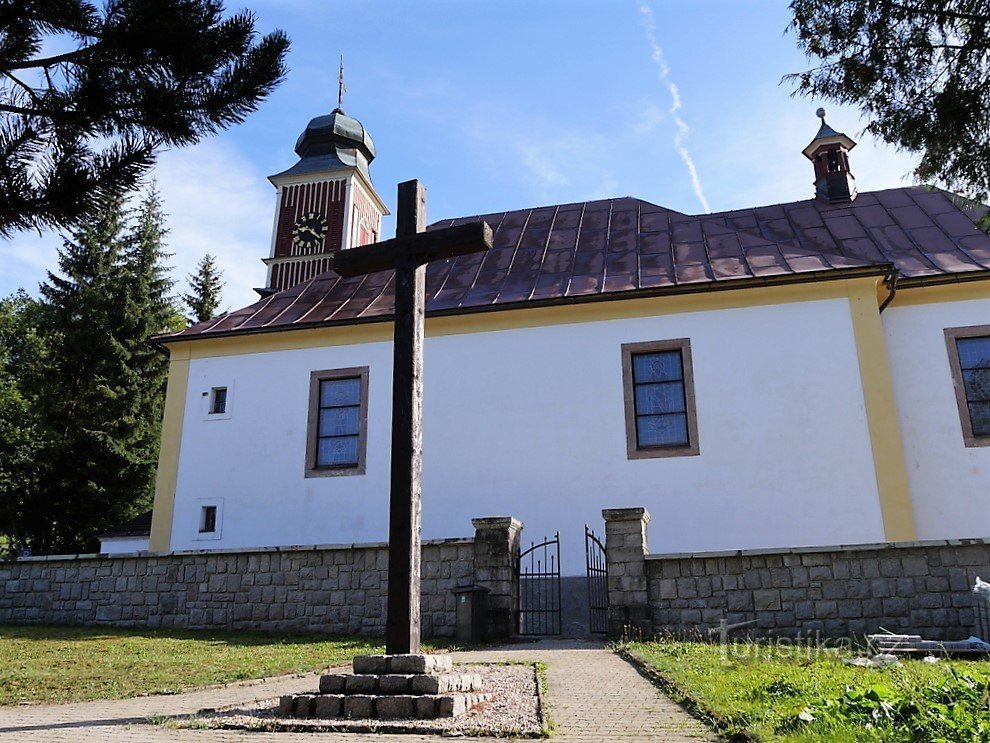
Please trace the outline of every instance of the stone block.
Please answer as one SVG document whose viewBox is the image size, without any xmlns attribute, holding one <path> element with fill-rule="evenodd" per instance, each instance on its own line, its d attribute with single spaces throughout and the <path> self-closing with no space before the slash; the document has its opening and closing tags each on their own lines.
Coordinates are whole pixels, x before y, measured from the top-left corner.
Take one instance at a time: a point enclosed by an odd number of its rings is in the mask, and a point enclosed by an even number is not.
<svg viewBox="0 0 990 743">
<path fill-rule="evenodd" d="M 346 676 L 345 685 L 345 692 L 348 694 L 372 694 L 376 692 L 378 687 L 378 676 L 370 674 L 354 674 Z"/>
<path fill-rule="evenodd" d="M 771 589 L 765 589 L 763 590 L 757 590 L 753 592 L 753 596 L 754 606 L 756 611 L 769 611 L 780 610 L 781 606 L 780 601 L 780 595 L 779 591 Z"/>
<path fill-rule="evenodd" d="M 312 716 L 318 718 L 327 719 L 331 719 L 340 717 L 343 709 L 343 704 L 344 696 L 337 694 L 324 694 L 316 697 L 312 705 Z"/>
<path fill-rule="evenodd" d="M 356 656 L 353 660 L 352 666 L 354 674 L 384 674 L 388 673 L 388 666 L 389 656 L 383 655 L 366 655 L 362 656 Z"/>
<path fill-rule="evenodd" d="M 815 615 L 814 606 L 811 601 L 800 601 L 795 603 L 794 608 L 794 614 L 797 619 L 812 619 Z"/>
<path fill-rule="evenodd" d="M 370 695 L 357 694 L 346 696 L 343 701 L 343 705 L 342 716 L 348 719 L 363 719 L 374 718 L 375 714 L 375 697 Z"/>
<path fill-rule="evenodd" d="M 294 695 L 282 695 L 279 699 L 279 703 L 277 709 L 277 714 L 280 716 L 291 716 L 293 712 L 295 698 Z"/>
<path fill-rule="evenodd" d="M 819 619 L 833 618 L 838 616 L 838 609 L 837 602 L 833 601 L 815 601 L 815 617 Z"/>
<path fill-rule="evenodd" d="M 753 596 L 749 591 L 742 591 L 732 591 L 727 593 L 727 610 L 730 612 L 742 612 L 751 611 L 754 609 Z"/>
<path fill-rule="evenodd" d="M 301 694 L 294 697 L 293 712 L 293 716 L 301 718 L 309 718 L 311 715 L 311 706 L 317 696 L 310 694 Z"/>
<path fill-rule="evenodd" d="M 436 717 L 437 698 L 428 696 L 423 696 L 414 698 L 414 714 L 416 718 L 423 719 L 431 719 Z"/>
<path fill-rule="evenodd" d="M 378 698 L 376 708 L 376 715 L 378 719 L 413 719 L 415 712 L 415 697 L 408 695 L 398 695 L 394 696 L 384 696 Z"/>
<path fill-rule="evenodd" d="M 902 575 L 902 567 L 900 562 L 901 561 L 894 557 L 885 557 L 880 560 L 879 563 L 880 574 L 885 577 L 897 577 Z"/>
<path fill-rule="evenodd" d="M 465 713 L 467 709 L 466 699 L 463 695 L 458 694 L 454 695 L 440 697 L 437 704 L 437 717 L 452 717 L 459 716 Z"/>
<path fill-rule="evenodd" d="M 903 574 L 907 576 L 923 576 L 928 575 L 929 571 L 928 561 L 923 557 L 919 556 L 905 556 L 902 560 Z"/>
<path fill-rule="evenodd" d="M 344 692 L 346 681 L 348 674 L 326 674 L 320 677 L 319 688 L 320 694 L 338 694 Z"/>
<path fill-rule="evenodd" d="M 407 655 L 395 655 L 389 656 L 388 667 L 388 672 L 394 674 L 449 673 L 452 667 L 452 660 L 450 655 L 409 654 Z"/>
<path fill-rule="evenodd" d="M 411 681 L 414 677 L 412 675 L 398 674 L 389 674 L 380 676 L 378 687 L 379 694 L 408 694 L 411 689 Z"/>
</svg>

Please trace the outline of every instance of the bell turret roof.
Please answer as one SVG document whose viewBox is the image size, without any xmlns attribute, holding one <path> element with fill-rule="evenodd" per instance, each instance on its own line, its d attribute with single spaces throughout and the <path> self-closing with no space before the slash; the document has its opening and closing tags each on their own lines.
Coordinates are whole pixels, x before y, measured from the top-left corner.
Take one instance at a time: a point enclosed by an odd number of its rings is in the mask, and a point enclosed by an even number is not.
<svg viewBox="0 0 990 743">
<path fill-rule="evenodd" d="M 349 168 L 357 168 L 370 183 L 369 165 L 376 155 L 374 144 L 363 124 L 338 107 L 329 114 L 318 116 L 312 119 L 297 140 L 294 150 L 301 159 L 290 168 L 271 177 L 272 179 L 284 176 L 307 174 L 322 171 Z"/>
<path fill-rule="evenodd" d="M 820 107 L 816 113 L 822 122 L 818 132 L 813 140 L 802 151 L 805 156 L 809 159 L 813 159 L 816 151 L 823 145 L 834 144 L 840 144 L 848 151 L 856 146 L 856 142 L 845 134 L 836 131 L 825 122 L 826 110 Z"/>
</svg>

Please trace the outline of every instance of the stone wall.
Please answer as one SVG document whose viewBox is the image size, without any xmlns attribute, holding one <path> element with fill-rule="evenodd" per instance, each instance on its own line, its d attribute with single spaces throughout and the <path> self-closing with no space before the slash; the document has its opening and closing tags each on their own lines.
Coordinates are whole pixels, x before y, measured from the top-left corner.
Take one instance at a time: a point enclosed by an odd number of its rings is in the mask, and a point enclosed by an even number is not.
<svg viewBox="0 0 990 743">
<path fill-rule="evenodd" d="M 160 629 L 183 628 L 382 635 L 386 624 L 387 544 L 357 544 L 338 546 L 108 556 L 104 555 L 26 558 L 0 564 L 0 624 L 106 625 Z M 421 630 L 424 637 L 454 636 L 456 611 L 453 589 L 478 584 L 490 590 L 489 604 L 498 607 L 515 599 L 514 573 L 505 582 L 501 564 L 512 565 L 513 555 L 497 548 L 518 541 L 518 522 L 511 519 L 484 519 L 482 541 L 459 539 L 424 542 L 422 552 Z M 512 629 L 497 625 L 490 636 L 499 637 Z M 483 547 L 481 560 L 476 559 L 476 543 Z M 476 576 L 476 563 L 483 567 Z"/>
<path fill-rule="evenodd" d="M 990 578 L 990 540 L 977 539 L 685 554 L 648 554 L 647 535 L 648 513 L 643 509 L 613 509 L 602 512 L 606 519 L 606 549 L 609 561 L 610 633 L 620 634 L 627 625 L 649 632 L 697 633 L 720 632 L 723 623 L 737 626 L 728 636 L 835 638 L 858 636 L 880 631 L 880 627 L 896 632 L 919 634 L 932 639 L 962 639 L 973 633 L 974 621 L 973 585 L 977 577 Z M 641 544 L 631 544 L 641 534 Z"/>
</svg>

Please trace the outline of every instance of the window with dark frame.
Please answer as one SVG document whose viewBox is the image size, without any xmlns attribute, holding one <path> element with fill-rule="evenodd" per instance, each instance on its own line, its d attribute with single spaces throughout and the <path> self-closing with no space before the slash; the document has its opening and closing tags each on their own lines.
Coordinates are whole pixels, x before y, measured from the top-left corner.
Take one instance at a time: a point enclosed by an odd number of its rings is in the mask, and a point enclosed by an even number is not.
<svg viewBox="0 0 990 743">
<path fill-rule="evenodd" d="M 945 331 L 962 427 L 965 446 L 990 446 L 990 325 L 968 328 L 952 328 Z"/>
<path fill-rule="evenodd" d="M 201 522 L 200 533 L 214 533 L 216 530 L 217 507 L 214 505 L 202 507 Z"/>
<path fill-rule="evenodd" d="M 629 458 L 641 458 L 692 455 L 699 454 L 689 339 L 623 344 L 623 376 L 625 396 L 627 439 L 627 451 Z"/>
<path fill-rule="evenodd" d="M 210 408 L 209 412 L 212 416 L 226 413 L 227 393 L 227 387 L 216 387 L 211 390 Z"/>
<path fill-rule="evenodd" d="M 306 476 L 345 474 L 363 474 L 366 443 L 368 369 L 360 368 L 313 372 L 311 382 L 310 416 Z"/>
</svg>

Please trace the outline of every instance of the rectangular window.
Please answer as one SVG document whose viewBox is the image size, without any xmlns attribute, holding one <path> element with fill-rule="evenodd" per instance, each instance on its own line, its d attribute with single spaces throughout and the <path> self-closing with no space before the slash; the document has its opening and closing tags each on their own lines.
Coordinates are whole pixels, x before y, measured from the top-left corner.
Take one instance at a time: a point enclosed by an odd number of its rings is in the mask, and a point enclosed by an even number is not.
<svg viewBox="0 0 990 743">
<path fill-rule="evenodd" d="M 215 505 L 201 507 L 201 518 L 200 533 L 213 533 L 216 531 L 217 509 Z"/>
<path fill-rule="evenodd" d="M 699 453 L 689 339 L 626 344 L 622 345 L 623 379 L 625 403 L 627 454 L 630 459 L 694 455 Z"/>
<path fill-rule="evenodd" d="M 226 413 L 227 395 L 227 387 L 214 387 L 211 390 L 209 415 L 220 415 Z"/>
<path fill-rule="evenodd" d="M 945 332 L 964 441 L 966 447 L 990 446 L 990 325 L 977 327 L 945 329 Z"/>
<path fill-rule="evenodd" d="M 364 473 L 366 442 L 368 367 L 313 372 L 311 376 L 306 476 L 326 476 Z"/>
</svg>

